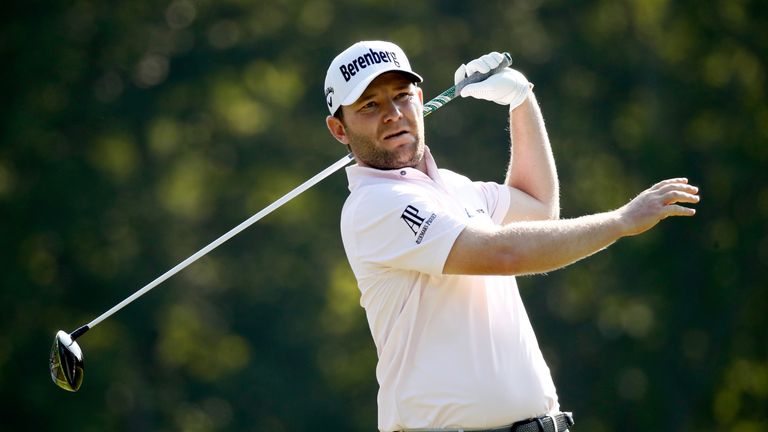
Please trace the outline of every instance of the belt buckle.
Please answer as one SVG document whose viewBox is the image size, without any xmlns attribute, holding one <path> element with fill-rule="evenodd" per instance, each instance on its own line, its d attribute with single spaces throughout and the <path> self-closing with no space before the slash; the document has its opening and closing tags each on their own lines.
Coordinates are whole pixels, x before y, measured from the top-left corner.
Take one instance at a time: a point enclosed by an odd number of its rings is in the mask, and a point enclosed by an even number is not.
<svg viewBox="0 0 768 432">
<path fill-rule="evenodd" d="M 563 414 L 565 418 L 567 424 L 569 428 L 575 424 L 575 422 L 573 419 L 573 413 L 571 412 L 564 412 L 560 413 Z"/>
<path fill-rule="evenodd" d="M 568 428 L 572 427 L 575 423 L 572 412 L 560 412 L 553 415 L 544 415 L 539 417 L 535 417 L 519 421 L 512 424 L 510 430 L 514 432 L 519 428 L 525 425 L 531 424 L 535 424 L 539 431 L 546 431 L 543 421 L 543 419 L 548 419 L 552 421 L 552 426 L 554 430 L 558 430 L 558 432 L 565 432 L 559 430 L 557 424 L 557 418 L 562 415 Z"/>
</svg>

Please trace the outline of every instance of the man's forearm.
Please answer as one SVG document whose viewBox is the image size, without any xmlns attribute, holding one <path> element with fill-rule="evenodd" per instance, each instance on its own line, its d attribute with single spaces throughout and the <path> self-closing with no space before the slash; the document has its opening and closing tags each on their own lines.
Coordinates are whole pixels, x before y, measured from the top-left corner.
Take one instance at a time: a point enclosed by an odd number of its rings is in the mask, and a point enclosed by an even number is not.
<svg viewBox="0 0 768 432">
<path fill-rule="evenodd" d="M 565 266 L 601 250 L 622 237 L 636 235 L 648 230 L 667 217 L 695 215 L 695 210 L 680 204 L 695 204 L 699 202 L 698 187 L 688 184 L 687 178 L 674 178 L 661 181 L 642 192 L 628 203 L 617 210 L 564 220 L 546 220 L 512 223 L 498 227 L 480 227 L 467 226 L 459 235 L 453 245 L 444 265 L 444 274 L 495 274 L 516 275 L 548 272 Z"/>
<path fill-rule="evenodd" d="M 518 275 L 541 273 L 559 269 L 606 248 L 624 235 L 622 222 L 615 211 L 590 215 L 572 219 L 517 222 L 489 231 L 469 226 L 459 235 L 445 265 L 444 270 L 446 274 L 495 274 Z"/>
<path fill-rule="evenodd" d="M 523 222 L 508 225 L 499 233 L 508 242 L 506 248 L 512 254 L 507 264 L 507 274 L 522 275 L 548 272 L 564 267 L 589 256 L 611 245 L 624 235 L 620 219 L 615 212 L 606 212 L 569 219 Z"/>
<path fill-rule="evenodd" d="M 531 91 L 525 101 L 510 113 L 510 128 L 511 150 L 510 162 L 505 183 L 511 187 L 521 190 L 539 201 L 547 208 L 550 218 L 555 219 L 559 217 L 559 185 L 555 162 L 541 111 L 534 95 Z"/>
</svg>

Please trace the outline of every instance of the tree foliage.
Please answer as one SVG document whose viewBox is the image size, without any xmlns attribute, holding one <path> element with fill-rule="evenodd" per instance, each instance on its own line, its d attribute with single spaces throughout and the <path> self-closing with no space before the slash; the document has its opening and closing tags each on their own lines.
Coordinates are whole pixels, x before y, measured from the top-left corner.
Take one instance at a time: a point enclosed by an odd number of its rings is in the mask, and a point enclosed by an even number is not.
<svg viewBox="0 0 768 432">
<path fill-rule="evenodd" d="M 422 76 L 427 99 L 451 85 L 455 67 L 491 50 L 511 52 L 516 66 L 534 82 L 558 162 L 565 217 L 616 208 L 662 177 L 687 176 L 703 190 L 696 218 L 666 221 L 641 237 L 622 240 L 603 253 L 549 275 L 522 278 L 519 283 L 542 347 L 554 374 L 563 408 L 575 411 L 578 430 L 760 431 L 768 429 L 767 291 L 764 274 L 768 265 L 768 163 L 767 44 L 768 13 L 759 1 L 502 1 L 471 2 L 190 0 L 115 2 L 49 0 L 7 4 L 0 33 L 3 106 L 0 118 L 0 263 L 4 313 L 0 318 L 0 389 L 3 430 L 374 430 L 376 422 L 376 355 L 338 234 L 338 216 L 347 191 L 344 174 L 336 174 L 215 251 L 81 338 L 87 375 L 80 393 L 66 394 L 52 385 L 45 366 L 54 331 L 84 324 L 344 154 L 325 129 L 322 85 L 327 65 L 337 52 L 360 39 L 387 39 L 401 44 Z M 472 99 L 454 102 L 427 119 L 427 140 L 440 165 L 485 180 L 502 180 L 508 151 L 504 108 Z"/>
</svg>

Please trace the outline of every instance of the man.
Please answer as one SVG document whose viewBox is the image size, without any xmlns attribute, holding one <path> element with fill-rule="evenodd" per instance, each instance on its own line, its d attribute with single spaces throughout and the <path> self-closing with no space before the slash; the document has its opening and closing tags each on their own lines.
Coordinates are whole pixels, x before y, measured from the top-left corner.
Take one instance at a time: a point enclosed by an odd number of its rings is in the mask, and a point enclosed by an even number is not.
<svg viewBox="0 0 768 432">
<path fill-rule="evenodd" d="M 509 68 L 463 90 L 460 96 L 481 98 L 510 106 L 511 157 L 505 183 L 474 182 L 454 172 L 437 168 L 424 139 L 422 90 L 415 84 L 422 81 L 399 46 L 383 41 L 358 42 L 337 56 L 327 71 L 325 91 L 330 114 L 325 121 L 333 137 L 350 148 L 358 163 L 347 169 L 351 193 L 342 209 L 341 230 L 345 250 L 361 291 L 361 299 L 378 352 L 378 426 L 381 431 L 421 430 L 565 431 L 573 422 L 559 411 L 558 395 L 519 295 L 514 276 L 555 270 L 601 250 L 623 236 L 639 234 L 669 216 L 691 216 L 696 212 L 678 203 L 697 203 L 699 191 L 684 179 L 665 179 L 617 210 L 559 221 L 559 188 L 553 155 L 540 111 L 529 82 L 522 74 Z M 455 74 L 456 82 L 476 72 L 486 72 L 499 65 L 503 56 L 493 52 L 460 67 Z"/>
</svg>

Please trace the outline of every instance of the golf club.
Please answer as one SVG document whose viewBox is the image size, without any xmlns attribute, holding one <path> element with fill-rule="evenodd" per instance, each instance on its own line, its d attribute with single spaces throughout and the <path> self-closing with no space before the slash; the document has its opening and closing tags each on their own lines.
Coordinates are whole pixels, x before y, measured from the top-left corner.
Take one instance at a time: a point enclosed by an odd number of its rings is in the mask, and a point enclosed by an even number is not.
<svg viewBox="0 0 768 432">
<path fill-rule="evenodd" d="M 70 333 L 61 330 L 56 333 L 50 354 L 49 363 L 51 376 L 55 384 L 68 391 L 75 392 L 81 387 L 84 375 L 84 361 L 83 352 L 75 340 L 110 316 L 157 286 L 248 227 L 354 160 L 354 156 L 350 153 L 283 196 L 192 255 L 87 324 L 80 327 Z M 454 99 L 466 85 L 482 81 L 512 64 L 511 55 L 504 53 L 505 61 L 494 69 L 486 73 L 475 73 L 445 91 L 424 105 L 423 116 L 425 117 Z"/>
</svg>

